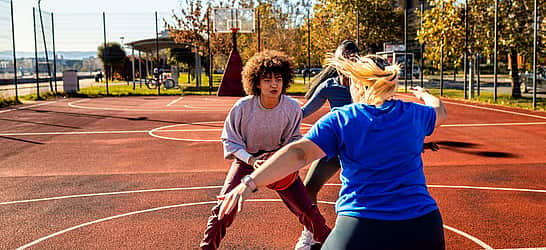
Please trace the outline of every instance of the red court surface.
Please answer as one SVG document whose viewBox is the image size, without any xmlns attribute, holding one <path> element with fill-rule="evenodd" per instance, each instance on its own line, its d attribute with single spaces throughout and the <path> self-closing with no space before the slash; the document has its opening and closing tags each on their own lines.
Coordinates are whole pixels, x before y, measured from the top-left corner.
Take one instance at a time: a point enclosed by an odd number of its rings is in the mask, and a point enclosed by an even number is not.
<svg viewBox="0 0 546 250">
<path fill-rule="evenodd" d="M 66 99 L 38 102 L 0 111 L 0 249 L 197 249 L 205 225 L 230 163 L 222 158 L 222 146 L 219 140 L 224 118 L 237 98 L 192 96 L 178 97 L 168 96 L 82 99 Z M 425 170 L 430 191 L 438 202 L 444 219 L 447 249 L 546 249 L 546 113 L 494 106 L 474 104 L 445 100 L 450 119 L 425 141 L 435 142 L 441 147 L 438 152 L 424 152 Z M 271 190 L 257 192 L 239 215 L 222 243 L 222 249 L 293 249 L 302 227 Z M 334 177 L 319 194 L 320 208 L 331 227 L 335 223 L 334 203 L 339 189 L 339 179 Z M 304 120 L 302 127 L 304 132 L 328 109 L 325 105 L 320 112 Z M 399 98 L 415 101 L 411 96 L 401 94 Z"/>
</svg>

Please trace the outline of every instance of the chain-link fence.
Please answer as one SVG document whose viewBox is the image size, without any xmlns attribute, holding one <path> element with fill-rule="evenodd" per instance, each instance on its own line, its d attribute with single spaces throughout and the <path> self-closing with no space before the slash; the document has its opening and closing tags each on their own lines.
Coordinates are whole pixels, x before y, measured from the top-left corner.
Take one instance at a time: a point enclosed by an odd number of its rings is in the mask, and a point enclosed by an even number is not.
<svg viewBox="0 0 546 250">
<path fill-rule="evenodd" d="M 172 24 L 176 22 L 171 11 L 153 11 L 134 13 L 100 12 L 90 13 L 57 13 L 34 6 L 33 26 L 12 30 L 12 22 L 19 22 L 11 16 L 11 0 L 0 0 L 0 95 L 14 95 L 15 83 L 19 84 L 21 94 L 39 94 L 48 91 L 62 91 L 62 71 L 69 69 L 77 70 L 83 86 L 105 86 L 106 81 L 111 84 L 127 84 L 141 87 L 154 76 L 155 67 L 171 73 L 171 77 L 186 85 L 190 82 L 199 86 L 201 82 L 206 83 L 208 79 L 200 79 L 201 70 L 208 70 L 208 50 L 191 43 L 175 44 L 168 36 L 164 21 Z M 309 13 L 307 8 L 286 16 L 278 13 L 284 8 L 257 8 L 256 33 L 239 35 L 240 54 L 245 59 L 260 49 L 281 49 L 295 58 L 298 66 L 299 73 L 318 70 L 328 48 L 331 53 L 342 39 L 361 41 L 363 47 L 373 20 L 367 20 L 362 9 L 358 12 L 353 9 L 330 11 L 328 6 L 315 8 Z M 443 59 L 437 58 L 420 61 L 421 52 L 415 37 L 420 27 L 420 17 L 414 14 L 420 10 L 411 10 L 408 31 L 408 51 L 413 57 L 414 67 L 409 67 L 407 81 L 401 79 L 401 85 L 421 85 L 422 74 L 427 76 L 424 80 L 425 87 L 453 89 L 463 89 L 470 81 L 473 87 L 484 87 L 489 92 L 493 85 L 493 67 L 491 52 L 481 54 L 473 52 L 468 57 L 471 64 L 464 70 L 461 52 L 457 51 Z M 229 54 L 231 37 L 216 36 L 219 45 L 212 52 L 213 72 L 221 72 Z M 505 52 L 499 58 L 497 74 L 499 86 L 510 92 L 511 79 L 508 58 Z M 13 42 L 13 33 L 31 33 L 33 47 L 29 49 L 18 45 L 18 41 Z M 528 72 L 523 74 L 523 90 L 530 90 L 531 78 Z M 436 44 L 428 42 L 422 54 L 433 53 Z M 164 48 L 176 48 L 183 61 L 172 53 L 167 52 Z M 541 20 L 539 36 L 543 36 L 545 22 Z M 544 84 L 546 73 L 541 73 L 538 82 Z M 206 40 L 208 36 L 201 29 L 199 37 Z M 194 20 L 201 25 L 207 18 Z M 394 39 L 392 43 L 400 45 L 401 41 Z M 108 49 L 100 49 L 105 43 Z"/>
</svg>

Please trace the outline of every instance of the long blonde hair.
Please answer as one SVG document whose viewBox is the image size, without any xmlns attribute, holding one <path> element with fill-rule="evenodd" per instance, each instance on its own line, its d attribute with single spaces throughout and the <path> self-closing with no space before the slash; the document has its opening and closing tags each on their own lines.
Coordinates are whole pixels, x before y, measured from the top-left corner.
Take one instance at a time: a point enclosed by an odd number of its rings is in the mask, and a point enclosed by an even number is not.
<svg viewBox="0 0 546 250">
<path fill-rule="evenodd" d="M 385 58 L 375 55 L 369 55 L 362 57 L 357 57 L 355 61 L 349 60 L 345 58 L 337 56 L 330 56 L 327 60 L 328 64 L 336 68 L 342 74 L 348 76 L 351 80 L 351 95 L 354 102 L 364 103 L 372 105 L 380 105 L 385 101 L 391 98 L 396 91 L 398 79 L 398 74 L 400 70 L 398 65 L 391 65 Z"/>
</svg>

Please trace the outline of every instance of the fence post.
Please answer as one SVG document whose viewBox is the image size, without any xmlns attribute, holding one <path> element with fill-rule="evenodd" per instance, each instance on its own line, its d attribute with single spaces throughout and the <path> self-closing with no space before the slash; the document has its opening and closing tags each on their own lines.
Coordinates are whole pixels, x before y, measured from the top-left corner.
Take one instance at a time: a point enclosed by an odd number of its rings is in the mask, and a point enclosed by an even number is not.
<svg viewBox="0 0 546 250">
<path fill-rule="evenodd" d="M 35 68 L 36 72 L 35 72 L 37 100 L 39 100 L 41 99 L 40 95 L 39 76 L 39 72 L 38 55 L 36 31 L 36 24 L 35 7 L 33 7 L 33 25 L 34 37 L 35 57 Z"/>
<path fill-rule="evenodd" d="M 54 15 L 55 14 L 51 13 L 52 31 L 52 43 L 53 49 L 52 47 L 53 53 L 53 73 L 54 81 L 55 91 L 56 95 L 58 91 L 57 88 L 57 80 L 56 75 L 57 77 L 56 59 L 56 52 L 55 39 L 54 20 Z"/>
<path fill-rule="evenodd" d="M 18 88 L 17 69 L 16 50 L 15 43 L 15 30 L 14 26 L 13 7 L 13 0 L 10 0 L 11 18 L 12 39 L 13 59 L 14 76 L 15 96 L 15 102 L 18 103 L 19 103 L 18 92 Z"/>
<path fill-rule="evenodd" d="M 106 83 L 106 94 L 108 97 L 109 93 L 109 89 L 108 78 L 110 75 L 109 73 L 108 75 L 107 63 L 106 65 L 107 59 L 107 54 L 106 56 L 108 49 L 107 51 L 106 36 L 106 29 L 105 12 L 103 12 L 103 42 L 104 40 L 103 50 L 104 72 Z"/>
</svg>

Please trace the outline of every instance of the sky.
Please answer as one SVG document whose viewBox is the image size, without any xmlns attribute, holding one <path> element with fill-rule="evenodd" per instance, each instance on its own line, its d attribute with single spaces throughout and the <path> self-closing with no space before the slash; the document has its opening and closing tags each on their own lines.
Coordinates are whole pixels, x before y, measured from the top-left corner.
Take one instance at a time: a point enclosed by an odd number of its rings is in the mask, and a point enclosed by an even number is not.
<svg viewBox="0 0 546 250">
<path fill-rule="evenodd" d="M 94 0 L 90 1 L 74 0 L 41 0 L 41 10 L 54 13 L 55 45 L 57 51 L 94 51 L 103 40 L 103 33 L 102 12 L 106 12 L 107 34 L 107 40 L 121 43 L 124 37 L 125 42 L 153 37 L 155 33 L 155 19 L 154 12 L 158 11 L 160 17 L 167 16 L 174 9 L 181 8 L 178 0 L 133 1 L 129 0 Z M 32 12 L 32 7 L 37 7 L 38 0 L 13 0 L 15 29 L 16 51 L 34 51 L 34 44 Z M 160 21 L 160 31 L 162 26 Z"/>
</svg>

